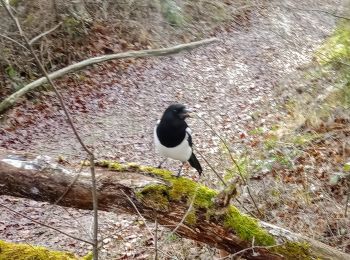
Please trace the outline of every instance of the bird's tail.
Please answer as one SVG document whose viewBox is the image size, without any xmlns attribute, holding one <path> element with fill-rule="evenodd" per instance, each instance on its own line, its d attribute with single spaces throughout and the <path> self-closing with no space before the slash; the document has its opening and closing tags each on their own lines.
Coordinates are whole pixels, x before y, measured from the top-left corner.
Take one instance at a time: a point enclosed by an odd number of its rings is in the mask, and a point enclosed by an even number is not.
<svg viewBox="0 0 350 260">
<path fill-rule="evenodd" d="M 189 160 L 188 161 L 192 167 L 196 169 L 200 176 L 202 173 L 202 168 L 199 162 L 194 153 L 193 152 Z"/>
</svg>

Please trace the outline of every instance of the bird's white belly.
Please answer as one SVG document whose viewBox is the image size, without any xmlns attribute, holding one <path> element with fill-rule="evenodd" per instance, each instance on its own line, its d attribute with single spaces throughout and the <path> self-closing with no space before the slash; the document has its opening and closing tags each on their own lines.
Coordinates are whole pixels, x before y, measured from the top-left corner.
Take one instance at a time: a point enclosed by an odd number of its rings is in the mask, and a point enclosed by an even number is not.
<svg viewBox="0 0 350 260">
<path fill-rule="evenodd" d="M 161 144 L 157 137 L 156 131 L 154 134 L 155 144 L 156 151 L 161 155 L 165 157 L 184 162 L 188 161 L 192 153 L 192 149 L 189 145 L 187 138 L 187 133 L 184 139 L 178 146 L 169 148 Z"/>
</svg>

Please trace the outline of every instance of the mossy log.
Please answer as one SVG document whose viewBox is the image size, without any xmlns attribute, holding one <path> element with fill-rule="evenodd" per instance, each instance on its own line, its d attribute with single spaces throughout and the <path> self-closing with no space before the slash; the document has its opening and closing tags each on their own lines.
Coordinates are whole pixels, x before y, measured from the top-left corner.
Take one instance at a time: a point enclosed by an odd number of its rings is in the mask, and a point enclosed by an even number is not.
<svg viewBox="0 0 350 260">
<path fill-rule="evenodd" d="M 184 222 L 177 228 L 177 233 L 181 236 L 208 244 L 231 253 L 242 251 L 240 255 L 247 259 L 350 259 L 350 256 L 324 244 L 267 223 L 261 222 L 240 212 L 237 208 L 232 205 L 223 208 L 217 201 L 218 192 L 208 188 L 184 177 L 179 178 L 173 177 L 170 171 L 133 164 L 124 165 L 108 161 L 99 161 L 96 167 L 96 171 L 98 183 L 98 196 L 99 210 L 114 212 L 122 210 L 136 215 L 134 204 L 145 218 L 153 221 L 157 217 L 158 222 L 163 225 L 176 227 L 183 217 L 193 199 L 193 209 Z M 90 174 L 86 172 L 81 172 L 77 180 L 73 173 L 67 169 L 61 167 L 42 156 L 8 154 L 8 151 L 0 151 L 0 195 L 7 195 L 54 203 L 64 194 L 57 204 L 63 206 L 91 210 L 92 206 Z M 134 205 L 130 204 L 129 197 L 133 201 Z"/>
</svg>

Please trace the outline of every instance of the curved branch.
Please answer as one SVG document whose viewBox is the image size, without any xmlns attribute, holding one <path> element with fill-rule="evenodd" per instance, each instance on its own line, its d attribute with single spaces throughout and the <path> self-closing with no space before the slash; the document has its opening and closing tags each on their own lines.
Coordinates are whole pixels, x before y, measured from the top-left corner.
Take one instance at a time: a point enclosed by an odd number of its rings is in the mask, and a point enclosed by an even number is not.
<svg viewBox="0 0 350 260">
<path fill-rule="evenodd" d="M 31 45 L 37 41 L 41 38 L 47 35 L 56 30 L 59 26 L 63 24 L 63 22 L 58 23 L 56 26 L 55 26 L 47 31 L 44 32 L 38 35 L 29 41 L 30 46 Z"/>
<path fill-rule="evenodd" d="M 57 71 L 53 72 L 49 74 L 49 78 L 52 80 L 59 78 L 65 75 L 82 69 L 88 66 L 112 60 L 128 58 L 136 58 L 158 56 L 164 56 L 178 53 L 184 51 L 188 51 L 196 48 L 200 46 L 206 45 L 217 41 L 217 38 L 212 38 L 199 41 L 183 44 L 177 45 L 172 47 L 157 49 L 150 50 L 130 51 L 121 53 L 106 55 L 90 58 L 74 64 L 68 66 Z M 48 82 L 45 77 L 41 77 L 25 86 L 5 99 L 0 103 L 0 114 L 15 104 L 17 100 L 28 92 Z"/>
</svg>

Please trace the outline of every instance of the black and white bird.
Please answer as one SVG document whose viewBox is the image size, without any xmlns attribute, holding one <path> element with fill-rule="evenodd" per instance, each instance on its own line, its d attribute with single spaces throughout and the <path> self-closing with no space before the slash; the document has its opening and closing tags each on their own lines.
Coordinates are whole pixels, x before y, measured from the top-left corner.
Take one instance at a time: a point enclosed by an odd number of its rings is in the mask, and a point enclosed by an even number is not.
<svg viewBox="0 0 350 260">
<path fill-rule="evenodd" d="M 180 104 L 173 104 L 168 107 L 165 111 L 161 119 L 157 123 L 154 129 L 154 139 L 156 151 L 163 157 L 181 161 L 182 163 L 177 176 L 178 177 L 180 176 L 182 168 L 185 162 L 188 161 L 192 167 L 196 169 L 200 176 L 202 173 L 202 168 L 194 153 L 193 154 L 191 131 L 185 121 L 186 118 L 189 117 L 189 111 L 184 105 Z M 166 159 L 158 165 L 159 169 Z"/>
</svg>

